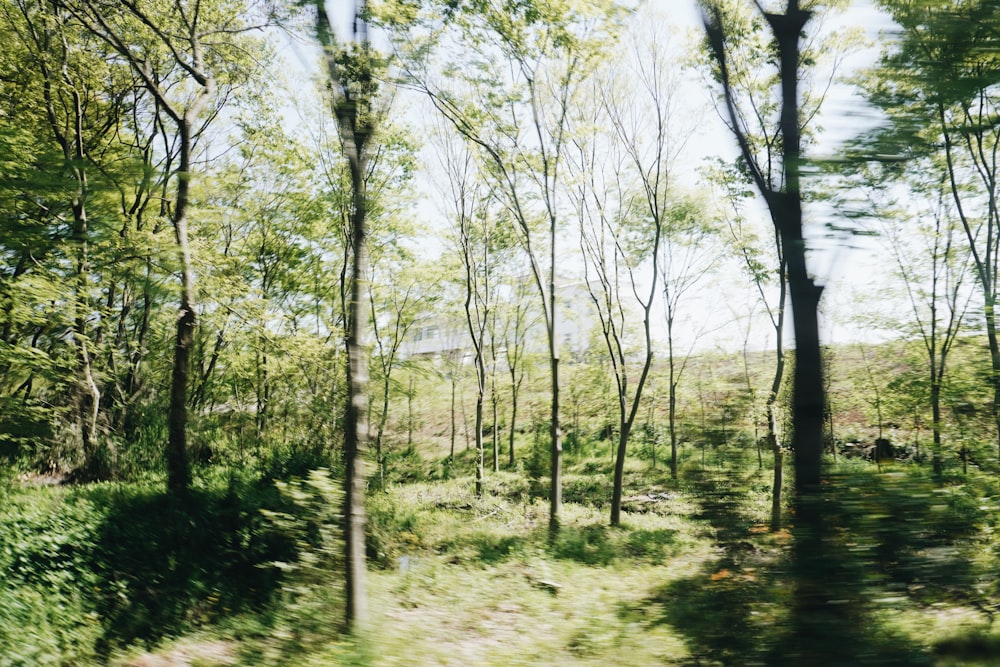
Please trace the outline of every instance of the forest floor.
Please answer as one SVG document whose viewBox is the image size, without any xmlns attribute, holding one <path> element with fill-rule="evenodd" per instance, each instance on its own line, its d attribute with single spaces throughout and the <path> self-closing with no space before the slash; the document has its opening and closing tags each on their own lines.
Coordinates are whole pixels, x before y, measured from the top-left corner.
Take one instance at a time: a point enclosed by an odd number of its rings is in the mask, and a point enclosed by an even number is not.
<svg viewBox="0 0 1000 667">
<path fill-rule="evenodd" d="M 393 483 L 369 495 L 369 628 L 360 641 L 350 642 L 338 634 L 336 565 L 291 569 L 280 610 L 250 602 L 238 608 L 240 590 L 264 585 L 243 580 L 228 591 L 229 570 L 220 570 L 215 580 L 204 575 L 232 552 L 212 552 L 196 515 L 177 522 L 192 535 L 192 551 L 170 555 L 195 561 L 183 576 L 183 607 L 171 616 L 159 608 L 182 593 L 169 582 L 156 583 L 150 553 L 123 543 L 120 554 L 103 547 L 104 568 L 154 589 L 146 599 L 138 586 L 102 598 L 95 611 L 80 601 L 81 594 L 62 594 L 75 618 L 58 618 L 49 606 L 38 612 L 45 623 L 73 628 L 61 642 L 116 637 L 111 652 L 72 651 L 12 626 L 17 619 L 0 608 L 0 644 L 21 637 L 39 644 L 20 661 L 8 654 L 0 664 L 110 664 L 133 667 L 222 667 L 234 665 L 498 666 L 593 665 L 768 665 L 780 650 L 789 622 L 788 554 L 794 530 L 768 530 L 769 472 L 751 467 L 689 465 L 678 480 L 642 461 L 629 462 L 622 527 L 608 527 L 609 462 L 585 457 L 567 466 L 564 484 L 565 503 L 558 537 L 550 540 L 544 483 L 519 472 L 489 473 L 484 497 L 474 499 L 469 476 Z M 997 605 L 996 483 L 983 476 L 955 480 L 944 488 L 930 484 L 923 472 L 907 464 L 884 468 L 860 462 L 840 465 L 846 501 L 838 501 L 845 554 L 853 554 L 862 627 L 830 631 L 857 639 L 858 665 L 1000 665 L 1000 629 L 992 621 Z M 101 514 L 106 491 L 24 484 L 14 503 L 21 510 L 0 517 L 0 524 L 25 532 L 28 519 L 84 540 L 74 526 L 94 523 L 120 543 L 124 524 L 148 542 L 167 541 L 158 526 L 171 523 L 169 510 L 150 512 L 150 498 L 134 503 L 136 514 Z M 238 512 L 215 496 L 204 496 L 206 527 L 222 517 L 260 513 L 242 497 Z M 112 624 L 137 623 L 147 616 L 178 623 L 154 635 L 108 633 Z M 15 552 L 13 566 L 29 584 L 42 567 Z M 95 591 L 109 586 L 103 576 L 92 578 L 81 561 L 75 576 Z M 1 602 L 30 600 L 24 585 L 0 591 Z M 102 608 L 128 596 L 129 607 L 102 619 Z M 40 537 L 38 550 L 54 565 L 48 543 Z M 259 578 L 263 564 L 239 576 Z M 110 558 L 134 559 L 107 566 Z M 63 660 L 40 659 L 62 652 Z M 316 553 L 335 560 L 332 550 Z"/>
</svg>

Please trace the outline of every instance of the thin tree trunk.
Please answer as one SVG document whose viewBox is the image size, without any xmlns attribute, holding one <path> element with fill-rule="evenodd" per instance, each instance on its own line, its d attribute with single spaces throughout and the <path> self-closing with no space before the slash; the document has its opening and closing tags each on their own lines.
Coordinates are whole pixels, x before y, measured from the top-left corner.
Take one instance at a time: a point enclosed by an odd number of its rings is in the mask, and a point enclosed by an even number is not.
<svg viewBox="0 0 1000 667">
<path fill-rule="evenodd" d="M 668 427 L 671 449 L 671 459 L 670 464 L 671 478 L 676 480 L 678 476 L 678 442 L 676 421 L 677 383 L 675 380 L 675 371 L 673 353 L 673 348 L 669 331 L 668 334 L 668 352 L 669 356 L 668 363 L 669 368 L 668 387 Z"/>
<path fill-rule="evenodd" d="M 943 474 L 942 442 L 941 433 L 941 418 L 940 399 L 941 387 L 939 382 L 936 377 L 932 377 L 930 393 L 930 400 L 932 412 L 932 419 L 933 429 L 932 436 L 933 440 L 932 451 L 932 464 L 935 477 L 940 480 Z M 932 366 L 932 375 L 935 374 Z"/>
<path fill-rule="evenodd" d="M 193 266 L 188 234 L 189 189 L 191 174 L 192 136 L 193 114 L 188 113 L 178 123 L 180 138 L 180 159 L 173 225 L 181 266 L 181 296 L 176 328 L 168 420 L 167 466 L 168 472 L 167 486 L 171 492 L 182 495 L 186 494 L 190 481 L 190 466 L 186 436 L 187 414 L 187 393 L 191 350 L 193 345 L 196 322 Z"/>
<path fill-rule="evenodd" d="M 384 380 L 382 388 L 382 408 L 377 426 L 375 442 L 376 456 L 376 462 L 378 473 L 378 488 L 384 488 L 384 478 L 385 470 L 383 447 L 383 438 L 388 416 L 390 392 L 390 382 L 389 369 L 384 364 L 383 369 L 383 374 Z"/>
<path fill-rule="evenodd" d="M 77 189 L 71 202 L 74 222 L 73 235 L 78 247 L 75 308 L 76 314 L 74 323 L 76 344 L 80 363 L 83 391 L 80 406 L 81 437 L 87 477 L 103 477 L 105 472 L 99 469 L 97 438 L 97 425 L 100 406 L 101 393 L 93 375 L 86 328 L 86 316 L 88 308 L 89 273 L 89 234 L 86 204 L 88 186 L 86 173 L 83 165 L 84 155 L 82 134 L 83 112 L 79 93 L 74 91 L 72 96 L 75 108 L 75 125 L 74 158 L 77 163 L 73 170 L 77 183 Z"/>
<path fill-rule="evenodd" d="M 998 450 L 998 457 L 1000 457 L 1000 344 L 997 331 L 995 311 L 996 299 L 992 292 L 987 294 L 985 313 L 985 323 L 992 368 L 991 380 L 993 387 L 993 398 L 991 408 L 996 430 Z"/>
<path fill-rule="evenodd" d="M 481 498 L 483 494 L 484 484 L 484 452 L 483 429 L 484 396 L 485 390 L 481 374 L 478 381 L 475 415 L 476 468 L 476 473 L 475 494 L 477 498 Z"/>
<path fill-rule="evenodd" d="M 413 408 L 414 386 L 415 382 L 412 373 L 409 382 L 409 389 L 407 393 L 407 443 L 408 447 L 412 447 L 413 443 L 414 421 Z"/>
<path fill-rule="evenodd" d="M 783 453 L 778 436 L 777 417 L 776 410 L 779 394 L 784 377 L 785 357 L 783 342 L 785 319 L 785 302 L 787 286 L 787 267 L 783 252 L 779 270 L 780 289 L 779 294 L 779 302 L 775 327 L 776 341 L 774 374 L 768 395 L 766 408 L 767 428 L 767 441 L 773 453 L 773 470 L 772 503 L 770 526 L 773 531 L 780 530 L 782 521 Z"/>
<path fill-rule="evenodd" d="M 456 442 L 456 380 L 454 376 L 449 374 L 451 385 L 450 418 L 450 460 L 454 460 L 455 456 Z"/>
<path fill-rule="evenodd" d="M 783 476 L 783 452 L 777 437 L 776 419 L 774 402 L 770 398 L 767 409 L 768 430 L 767 441 L 773 455 L 773 479 L 770 527 L 773 532 L 781 528 Z"/>
<path fill-rule="evenodd" d="M 554 539 L 560 529 L 560 518 L 562 499 L 562 444 L 559 420 L 560 395 L 559 388 L 559 361 L 554 332 L 550 335 L 552 388 L 550 437 L 551 441 L 550 502 L 549 535 Z M 554 297 L 552 301 L 554 308 Z"/>
<path fill-rule="evenodd" d="M 621 504 L 623 493 L 623 479 L 626 450 L 630 431 L 630 425 L 623 419 L 619 425 L 620 430 L 614 467 L 614 476 L 611 515 L 611 525 L 616 527 L 620 525 Z"/>
<path fill-rule="evenodd" d="M 508 465 L 512 470 L 515 465 L 515 442 L 518 402 L 518 392 L 515 384 L 512 388 L 511 422 L 509 429 L 509 448 Z"/>
<path fill-rule="evenodd" d="M 500 437 L 498 416 L 499 418 L 498 398 L 496 394 L 494 385 L 491 396 L 492 412 L 492 422 L 493 426 L 492 435 L 493 473 L 499 472 L 499 447 Z"/>
</svg>

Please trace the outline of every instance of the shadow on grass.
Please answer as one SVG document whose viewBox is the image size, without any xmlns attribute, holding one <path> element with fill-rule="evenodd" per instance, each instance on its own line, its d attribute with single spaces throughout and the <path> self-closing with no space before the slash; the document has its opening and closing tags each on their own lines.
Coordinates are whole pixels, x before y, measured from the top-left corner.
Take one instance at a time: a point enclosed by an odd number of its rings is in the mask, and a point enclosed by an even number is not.
<svg viewBox="0 0 1000 667">
<path fill-rule="evenodd" d="M 466 561 L 475 563 L 481 566 L 493 566 L 522 554 L 524 550 L 536 541 L 537 537 L 533 535 L 502 535 L 486 532 L 478 532 L 467 535 L 456 536 L 442 543 L 439 548 L 444 552 L 450 554 L 450 562 L 455 563 Z"/>
<path fill-rule="evenodd" d="M 602 567 L 622 558 L 629 558 L 646 561 L 655 564 L 662 563 L 676 548 L 678 532 L 672 529 L 650 530 L 631 530 L 627 528 L 612 528 L 602 523 L 582 526 L 565 526 L 561 528 L 555 542 L 550 545 L 550 552 L 555 558 L 574 561 L 582 564 Z"/>
<path fill-rule="evenodd" d="M 278 571 L 267 564 L 292 558 L 294 546 L 268 529 L 260 509 L 279 505 L 279 498 L 272 486 L 261 483 L 233 485 L 219 490 L 194 490 L 183 500 L 152 489 L 127 494 L 98 486 L 83 492 L 106 516 L 95 535 L 94 562 L 100 579 L 97 606 L 105 630 L 99 650 L 106 652 L 115 646 L 140 642 L 148 644 L 241 611 L 261 609 L 278 586 Z"/>
<path fill-rule="evenodd" d="M 829 644 L 830 664 L 915 666 L 935 664 L 925 647 L 876 620 L 873 600 L 902 600 L 905 606 L 926 604 L 960 595 L 976 577 L 963 552 L 982 518 L 969 503 L 975 497 L 969 490 L 936 488 L 918 475 L 866 474 L 829 476 L 824 519 L 833 527 L 825 544 L 823 582 L 826 604 L 842 606 L 836 617 L 849 621 L 824 626 L 822 641 Z M 704 475 L 692 480 L 702 504 L 698 515 L 713 532 L 721 555 L 694 575 L 667 584 L 628 612 L 637 613 L 644 608 L 660 610 L 646 622 L 671 625 L 686 641 L 695 664 L 797 665 L 794 630 L 803 622 L 794 612 L 794 585 L 789 548 L 794 538 L 790 533 L 759 533 L 752 530 L 741 507 L 740 481 Z M 934 648 L 939 656 L 971 656 L 975 659 L 995 659 L 998 643 L 993 637 L 980 634 L 941 642 Z"/>
<path fill-rule="evenodd" d="M 945 661 L 943 664 L 949 665 L 970 663 L 976 665 L 995 665 L 1000 654 L 1000 634 L 991 634 L 980 628 L 974 628 L 965 633 L 941 641 L 935 644 L 934 652 L 937 657 Z"/>
<path fill-rule="evenodd" d="M 477 558 L 479 562 L 489 565 L 497 564 L 522 551 L 527 542 L 526 538 L 519 536 L 500 536 L 488 534 L 478 534 L 471 537 L 470 542 L 477 552 Z"/>
</svg>

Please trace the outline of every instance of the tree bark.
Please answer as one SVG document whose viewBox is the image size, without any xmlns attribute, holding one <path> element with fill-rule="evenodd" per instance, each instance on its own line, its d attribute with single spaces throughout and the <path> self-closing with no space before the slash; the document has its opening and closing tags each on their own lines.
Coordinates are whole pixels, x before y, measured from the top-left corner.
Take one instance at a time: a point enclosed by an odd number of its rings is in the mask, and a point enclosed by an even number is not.
<svg viewBox="0 0 1000 667">
<path fill-rule="evenodd" d="M 328 75 L 334 95 L 333 105 L 351 177 L 352 212 L 350 217 L 351 269 L 346 338 L 348 393 L 345 420 L 344 449 L 344 495 L 345 621 L 349 632 L 355 633 L 367 625 L 367 614 L 364 499 L 365 495 L 364 459 L 368 432 L 368 359 L 364 344 L 366 317 L 364 304 L 368 283 L 367 229 L 366 224 L 367 205 L 366 178 L 368 161 L 366 147 L 374 131 L 370 117 L 363 117 L 359 105 L 371 104 L 372 90 L 353 91 L 350 82 L 342 79 L 334 33 L 325 2 L 317 0 L 317 36 L 324 49 Z M 361 0 L 355 11 L 355 40 L 362 49 L 369 49 L 365 19 L 366 3 Z M 362 88 L 372 83 L 372 71 L 363 69 L 358 74 Z"/>
<path fill-rule="evenodd" d="M 191 131 L 196 114 L 188 112 L 178 123 L 180 146 L 178 181 L 173 221 L 175 236 L 181 267 L 181 295 L 176 328 L 168 417 L 167 469 L 168 473 L 167 485 L 169 490 L 180 495 L 186 494 L 190 481 L 190 466 L 186 436 L 187 412 L 187 390 L 189 379 L 190 356 L 193 343 L 196 323 L 193 265 L 188 234 L 188 212 L 190 201 L 191 160 L 193 148 Z"/>
<path fill-rule="evenodd" d="M 364 494 L 365 486 L 363 457 L 366 446 L 368 401 L 367 392 L 368 372 L 367 355 L 363 345 L 364 321 L 363 295 L 367 285 L 366 225 L 365 221 L 366 201 L 364 174 L 364 161 L 357 155 L 350 155 L 352 187 L 354 192 L 353 237 L 354 248 L 352 266 L 349 330 L 347 341 L 349 393 L 345 427 L 344 459 L 345 471 L 344 490 L 346 604 L 345 611 L 348 627 L 353 630 L 367 621 L 366 568 L 364 541 L 365 529 Z"/>
</svg>

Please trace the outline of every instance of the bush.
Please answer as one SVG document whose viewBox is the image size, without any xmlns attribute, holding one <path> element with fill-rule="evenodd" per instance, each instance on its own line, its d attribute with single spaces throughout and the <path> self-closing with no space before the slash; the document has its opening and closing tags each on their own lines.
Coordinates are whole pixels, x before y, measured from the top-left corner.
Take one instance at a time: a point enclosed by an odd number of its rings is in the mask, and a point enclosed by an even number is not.
<svg viewBox="0 0 1000 667">
<path fill-rule="evenodd" d="M 319 650 L 339 639 L 344 631 L 344 571 L 341 517 L 338 511 L 342 507 L 343 493 L 339 484 L 325 468 L 309 471 L 305 478 L 289 482 L 276 482 L 279 493 L 288 506 L 285 511 L 262 510 L 271 528 L 294 545 L 294 553 L 289 559 L 275 561 L 271 564 L 282 573 L 280 592 L 271 620 L 271 630 L 259 647 L 254 647 L 255 661 L 271 665 L 299 664 L 302 656 Z"/>
<path fill-rule="evenodd" d="M 35 489 L 28 492 L 4 493 L 0 518 L 0 569 L 4 574 L 0 595 L 0 666 L 64 665 L 96 662 L 96 649 L 103 630 L 96 611 L 96 598 L 100 593 L 103 582 L 93 570 L 92 551 L 102 518 L 91 503 L 62 489 Z"/>
</svg>

